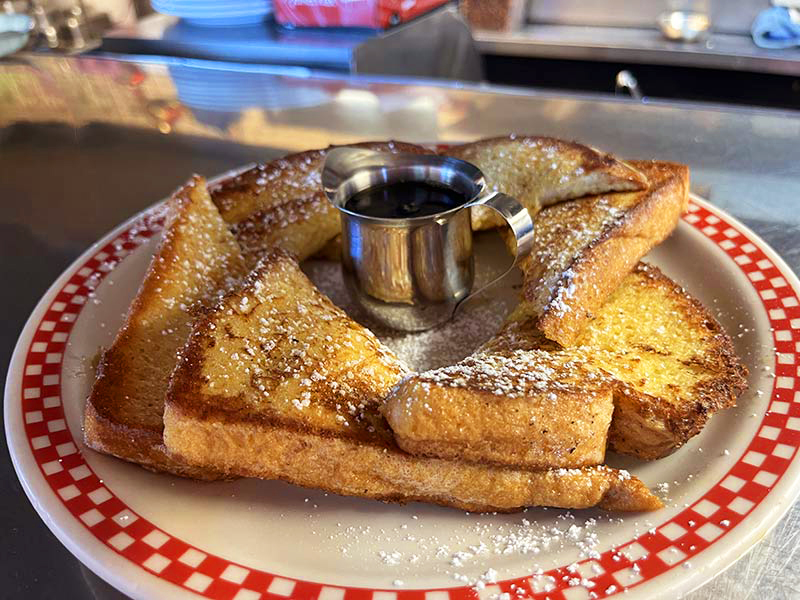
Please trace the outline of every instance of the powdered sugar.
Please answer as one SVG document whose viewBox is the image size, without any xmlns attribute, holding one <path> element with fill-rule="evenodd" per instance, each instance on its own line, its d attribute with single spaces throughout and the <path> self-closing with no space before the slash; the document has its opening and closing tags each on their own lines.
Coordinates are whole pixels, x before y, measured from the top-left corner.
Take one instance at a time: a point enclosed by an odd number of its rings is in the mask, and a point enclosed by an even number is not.
<svg viewBox="0 0 800 600">
<path fill-rule="evenodd" d="M 529 518 L 528 513 L 515 516 L 487 515 L 467 515 L 470 519 L 451 531 L 432 528 L 428 519 L 404 521 L 389 529 L 366 526 L 339 527 L 328 538 L 338 544 L 343 555 L 362 554 L 364 546 L 375 546 L 374 557 L 379 564 L 391 567 L 392 577 L 402 580 L 416 572 L 421 564 L 456 583 L 469 586 L 479 591 L 510 576 L 509 566 L 524 563 L 528 572 L 542 574 L 557 564 L 553 559 L 569 565 L 561 570 L 565 581 L 575 580 L 574 585 L 586 585 L 594 573 L 580 561 L 598 558 L 601 545 L 599 530 L 619 521 L 609 516 L 577 517 L 569 511 L 553 511 L 540 509 L 530 512 L 536 518 Z"/>
</svg>

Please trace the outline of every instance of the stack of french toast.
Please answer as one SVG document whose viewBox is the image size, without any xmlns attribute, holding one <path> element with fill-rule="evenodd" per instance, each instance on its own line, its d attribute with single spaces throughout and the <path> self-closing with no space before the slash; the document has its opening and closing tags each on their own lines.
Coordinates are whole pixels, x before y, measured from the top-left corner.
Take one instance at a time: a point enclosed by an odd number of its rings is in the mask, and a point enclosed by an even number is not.
<svg viewBox="0 0 800 600">
<path fill-rule="evenodd" d="M 688 168 L 658 161 L 623 161 L 583 145 L 545 137 L 508 136 L 447 148 L 443 152 L 480 167 L 490 187 L 511 195 L 530 208 L 557 201 L 535 215 L 535 248 L 521 265 L 524 281 L 519 304 L 492 339 L 459 363 L 423 373 L 412 372 L 374 334 L 332 303 L 301 271 L 299 262 L 316 255 L 332 255 L 340 229 L 338 213 L 322 193 L 320 173 L 327 150 L 308 151 L 260 165 L 209 188 L 196 176 L 170 199 L 163 237 L 120 331 L 101 359 L 85 413 L 86 445 L 153 470 L 206 480 L 244 476 L 280 480 L 342 494 L 391 501 L 426 501 L 473 511 L 510 511 L 534 505 L 632 511 L 658 509 L 662 502 L 634 475 L 604 465 L 607 449 L 651 461 L 670 454 L 696 434 L 716 411 L 732 406 L 746 384 L 746 372 L 721 326 L 697 300 L 641 258 L 671 233 L 688 201 Z M 398 142 L 360 144 L 382 152 L 429 153 L 434 150 Z M 474 209 L 471 222 L 475 231 L 499 226 L 491 214 Z"/>
</svg>

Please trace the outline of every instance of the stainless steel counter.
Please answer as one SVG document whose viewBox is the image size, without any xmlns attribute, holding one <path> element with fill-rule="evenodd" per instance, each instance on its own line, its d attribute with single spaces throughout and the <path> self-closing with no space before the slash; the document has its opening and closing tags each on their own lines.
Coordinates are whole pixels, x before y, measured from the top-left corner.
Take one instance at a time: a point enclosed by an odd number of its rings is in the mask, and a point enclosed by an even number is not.
<svg viewBox="0 0 800 600">
<path fill-rule="evenodd" d="M 680 43 L 666 40 L 656 28 L 609 27 L 544 24 L 528 24 L 518 31 L 506 32 L 476 31 L 474 37 L 481 53 L 498 55 L 666 65 L 732 70 L 740 70 L 787 75 L 800 75 L 800 50 L 794 48 L 783 50 L 762 49 L 756 46 L 749 35 L 726 33 L 712 33 L 706 41 L 698 43 Z"/>
<path fill-rule="evenodd" d="M 5 371 L 15 339 L 39 296 L 76 255 L 108 229 L 171 191 L 193 171 L 211 174 L 251 161 L 267 159 L 279 153 L 370 138 L 397 138 L 417 142 L 452 142 L 512 131 L 542 133 L 578 139 L 624 156 L 669 159 L 691 164 L 695 188 L 751 227 L 781 253 L 796 272 L 800 264 L 800 113 L 670 104 L 642 104 L 613 98 L 565 96 L 487 87 L 315 76 L 308 72 L 181 60 L 169 64 L 32 56 L 0 63 L 0 188 L 4 202 L 0 217 L 0 278 L 10 287 L 0 303 L 0 370 Z M 29 506 L 6 455 L 0 462 L 4 485 L 0 514 L 1 550 L 0 596 L 31 598 L 72 597 L 122 598 L 80 565 L 54 538 Z M 797 598 L 800 587 L 800 568 L 794 556 L 799 528 L 800 509 L 797 504 L 778 526 L 732 568 L 688 598 Z"/>
</svg>

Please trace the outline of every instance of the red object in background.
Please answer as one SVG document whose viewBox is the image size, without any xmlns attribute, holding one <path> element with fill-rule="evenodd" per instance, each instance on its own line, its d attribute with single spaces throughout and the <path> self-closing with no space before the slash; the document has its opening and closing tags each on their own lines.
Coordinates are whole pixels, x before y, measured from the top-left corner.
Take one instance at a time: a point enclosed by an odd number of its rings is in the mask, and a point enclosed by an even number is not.
<svg viewBox="0 0 800 600">
<path fill-rule="evenodd" d="M 366 27 L 378 29 L 384 29 L 410 20 L 441 5 L 446 4 L 450 0 L 274 0 L 275 19 L 282 25 L 321 27 Z"/>
</svg>

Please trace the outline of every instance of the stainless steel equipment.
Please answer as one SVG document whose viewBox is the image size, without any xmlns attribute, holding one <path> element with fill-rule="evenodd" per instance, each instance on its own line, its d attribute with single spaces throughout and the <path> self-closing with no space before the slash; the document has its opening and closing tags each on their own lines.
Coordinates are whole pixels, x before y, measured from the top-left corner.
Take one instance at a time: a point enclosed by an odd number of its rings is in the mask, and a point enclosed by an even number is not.
<svg viewBox="0 0 800 600">
<path fill-rule="evenodd" d="M 629 70 L 623 70 L 617 73 L 615 81 L 615 96 L 623 95 L 626 91 L 633 99 L 641 101 L 644 96 L 636 78 Z"/>
<path fill-rule="evenodd" d="M 329 200 L 339 209 L 342 220 L 342 270 L 345 282 L 354 300 L 374 319 L 394 329 L 413 331 L 429 329 L 450 319 L 459 305 L 470 296 L 474 278 L 472 242 L 469 207 L 485 206 L 497 211 L 509 225 L 516 239 L 516 251 L 513 265 L 530 253 L 533 240 L 533 224 L 527 209 L 510 196 L 488 190 L 482 173 L 472 164 L 452 158 L 432 155 L 390 154 L 355 148 L 339 148 L 328 153 L 322 173 L 322 183 Z M 353 212 L 345 207 L 347 200 L 357 193 L 377 186 L 408 181 L 433 182 L 459 192 L 464 198 L 463 203 L 451 209 L 428 216 L 408 218 L 378 218 Z"/>
<path fill-rule="evenodd" d="M 4 1 L 2 5 L 3 12 L 26 14 L 33 18 L 33 23 L 29 48 L 48 48 L 52 50 L 71 54 L 84 52 L 97 48 L 100 44 L 102 34 L 111 27 L 110 19 L 106 13 L 87 13 L 82 0 L 72 0 L 60 3 L 47 2 L 43 0 L 27 0 L 23 2 Z"/>
</svg>

